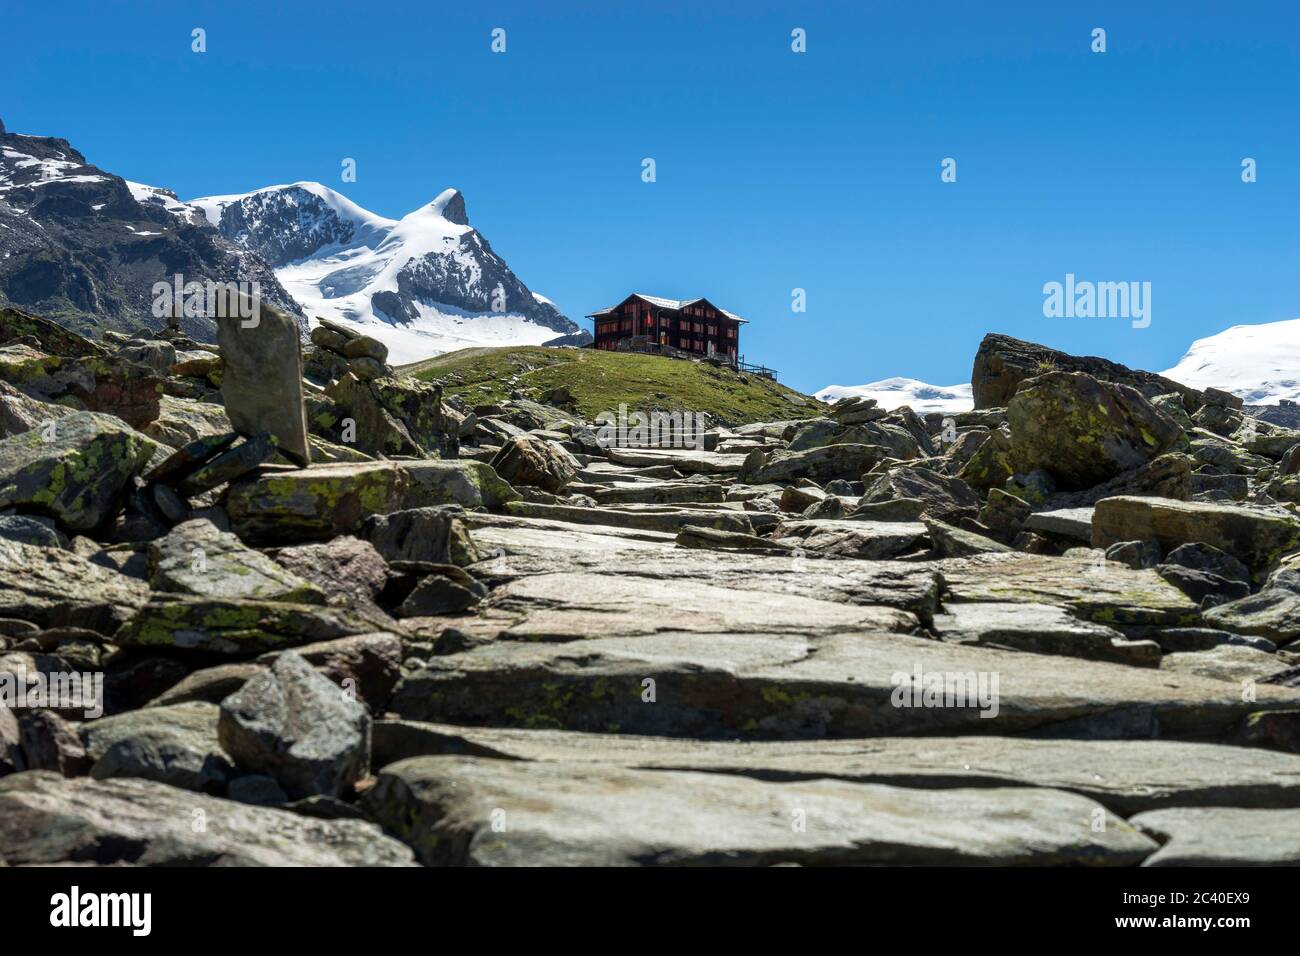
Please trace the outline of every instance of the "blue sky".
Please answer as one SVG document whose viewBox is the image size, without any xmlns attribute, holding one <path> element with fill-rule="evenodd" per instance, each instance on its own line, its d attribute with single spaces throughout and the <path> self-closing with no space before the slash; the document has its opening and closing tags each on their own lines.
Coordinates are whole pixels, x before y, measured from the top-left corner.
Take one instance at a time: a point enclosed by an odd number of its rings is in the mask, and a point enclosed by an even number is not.
<svg viewBox="0 0 1300 956">
<path fill-rule="evenodd" d="M 1158 370 L 1173 365 L 1193 340 L 1232 325 L 1300 317 L 1300 5 L 1289 2 L 972 2 L 790 3 L 630 2 L 440 3 L 436 2 L 0 2 L 6 64 L 0 115 L 12 132 L 65 136 L 99 167 L 194 198 L 304 179 L 324 182 L 377 213 L 398 218 L 452 184 L 465 192 L 470 219 L 525 282 L 576 319 L 635 290 L 670 296 L 703 295 L 751 320 L 742 343 L 747 359 L 780 368 L 782 380 L 804 390 L 906 374 L 941 385 L 967 381 L 979 337 L 992 330 Z M 1070 272 L 1084 280 L 1152 282 L 1152 325 L 1135 330 L 1126 319 L 1044 318 L 1042 285 Z M 1242 157 L 1258 161 L 1258 183 L 1241 183 Z M 208 53 L 190 52 L 192 28 L 206 29 Z M 357 182 L 340 182 L 342 158 L 357 159 Z M 506 29 L 507 53 L 490 52 L 492 28 Z M 939 181 L 943 158 L 957 159 L 957 182 Z M 1107 30 L 1107 53 L 1090 52 L 1093 28 Z M 807 312 L 791 313 L 791 289 L 806 289 Z M 807 30 L 807 53 L 791 52 L 793 28 Z M 641 182 L 642 158 L 656 159 L 657 182 Z"/>
</svg>

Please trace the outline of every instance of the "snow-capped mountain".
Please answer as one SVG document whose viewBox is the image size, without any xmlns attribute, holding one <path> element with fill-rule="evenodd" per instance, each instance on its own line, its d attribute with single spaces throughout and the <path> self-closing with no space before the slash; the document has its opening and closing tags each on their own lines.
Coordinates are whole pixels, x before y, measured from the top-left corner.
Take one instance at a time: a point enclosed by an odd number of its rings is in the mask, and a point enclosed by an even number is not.
<svg viewBox="0 0 1300 956">
<path fill-rule="evenodd" d="M 888 410 L 907 405 L 920 415 L 931 412 L 950 413 L 967 411 L 973 408 L 972 386 L 968 384 L 948 386 L 935 386 L 906 377 L 894 377 L 859 386 L 830 385 L 814 394 L 820 401 L 832 403 L 846 397 L 861 397 L 875 399 L 879 407 Z"/>
<path fill-rule="evenodd" d="M 1220 333 L 1195 341 L 1176 366 L 1162 373 L 1165 377 L 1195 388 L 1216 387 L 1241 396 L 1248 405 L 1275 405 L 1282 399 L 1300 402 L 1300 318 L 1269 323 L 1233 326 Z"/>
<path fill-rule="evenodd" d="M 98 327 L 127 331 L 162 328 L 166 321 L 153 314 L 153 284 L 182 275 L 185 282 L 258 282 L 263 298 L 297 316 L 306 328 L 306 320 L 259 254 L 231 243 L 166 190 L 132 183 L 92 165 L 64 139 L 8 133 L 0 121 L 0 301 L 54 317 L 86 332 Z M 214 323 L 202 316 L 182 318 L 182 328 L 197 339 L 212 339 Z"/>
<path fill-rule="evenodd" d="M 384 342 L 390 348 L 390 362 L 399 365 L 468 346 L 538 344 L 583 332 L 548 300 L 526 288 L 468 220 L 463 195 L 448 188 L 432 202 L 397 220 L 377 216 L 320 183 L 300 182 L 237 195 L 200 198 L 189 202 L 227 240 L 261 255 L 272 265 L 281 283 L 309 315 L 349 325 Z"/>
</svg>

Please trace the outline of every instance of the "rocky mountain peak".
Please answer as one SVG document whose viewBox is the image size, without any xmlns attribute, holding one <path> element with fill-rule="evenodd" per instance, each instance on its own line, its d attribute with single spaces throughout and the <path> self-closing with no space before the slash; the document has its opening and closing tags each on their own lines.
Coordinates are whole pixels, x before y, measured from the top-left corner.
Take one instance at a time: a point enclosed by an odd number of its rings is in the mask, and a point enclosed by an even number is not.
<svg viewBox="0 0 1300 956">
<path fill-rule="evenodd" d="M 427 208 L 452 223 L 465 226 L 469 225 L 463 194 L 455 188 L 450 188 L 443 191 Z"/>
</svg>

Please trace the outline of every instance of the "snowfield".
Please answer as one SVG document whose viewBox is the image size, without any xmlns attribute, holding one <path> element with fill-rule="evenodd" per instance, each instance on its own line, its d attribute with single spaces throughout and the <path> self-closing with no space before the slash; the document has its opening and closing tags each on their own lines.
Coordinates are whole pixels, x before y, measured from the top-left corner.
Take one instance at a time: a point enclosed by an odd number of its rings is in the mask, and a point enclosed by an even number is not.
<svg viewBox="0 0 1300 956">
<path fill-rule="evenodd" d="M 816 393 L 815 398 L 830 403 L 845 397 L 862 397 L 875 399 L 880 408 L 888 410 L 907 405 L 920 415 L 931 412 L 950 413 L 966 411 L 973 409 L 972 385 L 935 386 L 917 380 L 903 377 L 895 377 L 858 386 L 830 385 Z"/>
<path fill-rule="evenodd" d="M 1281 398 L 1300 402 L 1300 318 L 1270 323 L 1234 326 L 1220 333 L 1195 341 L 1176 366 L 1160 374 L 1193 388 L 1218 387 L 1240 396 L 1249 404 L 1262 405 L 1277 404 Z"/>
</svg>

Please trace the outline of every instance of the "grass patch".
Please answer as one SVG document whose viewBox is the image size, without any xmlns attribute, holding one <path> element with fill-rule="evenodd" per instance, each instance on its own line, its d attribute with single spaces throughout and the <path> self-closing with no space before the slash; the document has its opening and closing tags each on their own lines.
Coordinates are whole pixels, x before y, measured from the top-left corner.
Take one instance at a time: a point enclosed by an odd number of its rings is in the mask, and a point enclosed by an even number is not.
<svg viewBox="0 0 1300 956">
<path fill-rule="evenodd" d="M 706 412 L 727 425 L 813 417 L 823 414 L 828 406 L 771 380 L 702 362 L 600 350 L 525 346 L 463 349 L 399 368 L 398 373 L 442 384 L 446 395 L 459 395 L 472 405 L 495 404 L 508 399 L 511 391 L 522 391 L 529 397 L 545 402 L 552 391 L 565 388 L 574 400 L 569 408 L 589 421 L 602 411 L 616 413 L 621 402 L 631 411 Z"/>
</svg>

